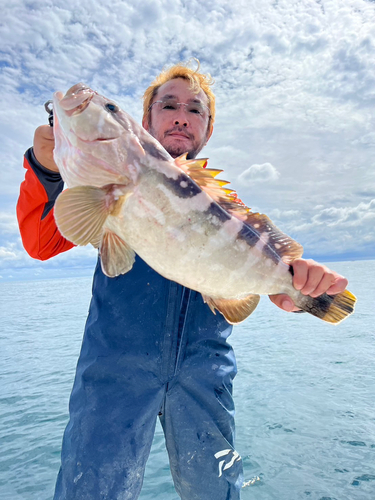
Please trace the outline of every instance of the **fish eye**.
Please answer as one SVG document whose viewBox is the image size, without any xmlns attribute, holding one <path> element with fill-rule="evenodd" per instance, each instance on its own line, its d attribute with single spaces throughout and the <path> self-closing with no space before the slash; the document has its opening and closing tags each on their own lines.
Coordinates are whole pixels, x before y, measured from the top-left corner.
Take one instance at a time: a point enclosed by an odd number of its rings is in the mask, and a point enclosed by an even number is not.
<svg viewBox="0 0 375 500">
<path fill-rule="evenodd" d="M 111 103 L 106 103 L 105 106 L 106 109 L 111 112 L 114 113 L 118 112 L 119 108 L 115 104 Z"/>
</svg>

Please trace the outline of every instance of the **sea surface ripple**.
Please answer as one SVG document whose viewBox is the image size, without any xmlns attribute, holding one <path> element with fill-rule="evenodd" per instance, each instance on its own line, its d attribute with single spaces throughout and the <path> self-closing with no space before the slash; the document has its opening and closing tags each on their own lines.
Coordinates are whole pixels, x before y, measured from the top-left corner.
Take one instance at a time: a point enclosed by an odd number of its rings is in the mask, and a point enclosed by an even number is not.
<svg viewBox="0 0 375 500">
<path fill-rule="evenodd" d="M 234 386 L 237 421 L 236 447 L 243 460 L 246 486 L 242 494 L 242 499 L 271 500 L 373 500 L 375 496 L 375 346 L 375 261 L 337 262 L 328 265 L 349 278 L 350 290 L 359 297 L 355 314 L 338 326 L 328 325 L 306 314 L 296 315 L 278 311 L 265 296 L 254 313 L 244 324 L 235 328 L 231 338 L 237 356 L 238 372 Z M 59 466 L 61 441 L 68 416 L 68 403 L 91 293 L 91 278 L 69 278 L 52 280 L 0 283 L 0 350 L 1 354 L 0 373 L 0 500 L 51 500 Z M 158 424 L 140 500 L 178 500 L 170 475 L 162 430 Z"/>
</svg>

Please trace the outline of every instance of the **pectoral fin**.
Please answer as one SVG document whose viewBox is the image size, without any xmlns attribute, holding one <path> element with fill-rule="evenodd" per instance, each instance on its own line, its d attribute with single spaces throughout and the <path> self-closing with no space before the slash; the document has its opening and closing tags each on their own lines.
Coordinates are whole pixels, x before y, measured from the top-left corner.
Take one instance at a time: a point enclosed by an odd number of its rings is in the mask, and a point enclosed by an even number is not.
<svg viewBox="0 0 375 500">
<path fill-rule="evenodd" d="M 100 246 L 101 266 L 104 274 L 111 278 L 128 272 L 132 267 L 135 260 L 135 252 L 117 235 L 111 231 L 104 229 L 102 240 Z"/>
<path fill-rule="evenodd" d="M 215 299 L 203 295 L 203 299 L 208 305 L 215 315 L 215 308 L 223 315 L 228 323 L 233 324 L 237 324 L 243 321 L 254 311 L 258 304 L 260 299 L 260 296 L 256 294 L 251 294 L 242 299 Z"/>
<path fill-rule="evenodd" d="M 111 194 L 109 189 L 86 186 L 79 186 L 65 190 L 59 195 L 56 201 L 54 211 L 55 220 L 58 227 L 63 236 L 77 245 L 86 245 L 91 242 L 96 247 L 101 236 L 102 228 L 107 217 L 115 208 L 117 201 Z"/>
</svg>

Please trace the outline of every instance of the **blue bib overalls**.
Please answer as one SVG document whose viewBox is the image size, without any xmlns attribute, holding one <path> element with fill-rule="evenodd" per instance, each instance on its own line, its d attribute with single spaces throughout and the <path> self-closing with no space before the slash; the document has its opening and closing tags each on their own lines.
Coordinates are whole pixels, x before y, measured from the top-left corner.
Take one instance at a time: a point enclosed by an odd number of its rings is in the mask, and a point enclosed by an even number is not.
<svg viewBox="0 0 375 500">
<path fill-rule="evenodd" d="M 183 287 L 162 277 L 137 256 L 133 269 L 128 273 L 115 278 L 107 278 L 102 272 L 98 262 L 93 283 L 93 294 L 70 402 L 70 419 L 63 438 L 62 459 L 54 500 L 114 500 L 137 499 L 140 493 L 145 466 L 150 450 L 158 414 L 163 426 L 173 479 L 178 493 L 183 500 L 210 500 L 239 499 L 242 482 L 242 461 L 234 449 L 234 407 L 232 397 L 232 381 L 236 373 L 235 356 L 227 340 L 232 328 L 219 313 L 214 316 L 198 293 Z"/>
</svg>

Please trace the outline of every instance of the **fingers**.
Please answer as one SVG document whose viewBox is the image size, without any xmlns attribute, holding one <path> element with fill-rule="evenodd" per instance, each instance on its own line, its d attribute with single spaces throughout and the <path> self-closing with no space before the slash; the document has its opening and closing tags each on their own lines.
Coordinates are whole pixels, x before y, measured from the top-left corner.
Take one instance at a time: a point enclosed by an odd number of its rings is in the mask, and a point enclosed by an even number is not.
<svg viewBox="0 0 375 500">
<path fill-rule="evenodd" d="M 294 274 L 293 279 L 293 284 L 295 288 L 305 295 L 309 295 L 314 298 L 324 294 L 322 293 L 336 294 L 344 291 L 348 283 L 347 279 L 323 265 L 312 260 L 296 259 L 292 264 Z"/>
<path fill-rule="evenodd" d="M 54 146 L 54 136 L 53 127 L 46 125 L 41 125 L 35 130 L 34 137 L 34 150 L 42 147 L 47 147 L 53 150 Z"/>
<path fill-rule="evenodd" d="M 342 292 L 346 289 L 348 283 L 347 279 L 327 267 L 312 260 L 297 259 L 292 263 L 293 273 L 293 286 L 303 294 L 315 298 L 325 293 L 333 295 Z M 268 297 L 274 304 L 285 311 L 291 312 L 299 311 L 290 297 L 284 294 L 279 294 Z"/>
<path fill-rule="evenodd" d="M 55 144 L 53 128 L 48 125 L 42 125 L 35 130 L 33 148 L 35 156 L 39 163 L 48 169 L 56 172 L 60 171 L 54 161 L 53 152 Z"/>
<path fill-rule="evenodd" d="M 316 297 L 322 293 L 334 283 L 334 278 L 332 274 L 328 272 L 328 269 L 321 265 L 311 260 L 306 260 L 298 259 L 298 261 L 292 264 L 293 270 L 294 271 L 293 284 L 295 288 L 305 295 L 311 295 L 312 297 Z"/>
<path fill-rule="evenodd" d="M 54 138 L 53 127 L 52 127 L 48 125 L 41 125 L 35 130 L 34 141 L 36 137 L 37 138 L 40 138 L 46 140 L 53 140 L 54 142 Z"/>
<path fill-rule="evenodd" d="M 284 294 L 278 294 L 276 295 L 270 295 L 269 297 L 272 302 L 278 307 L 283 310 L 289 312 L 299 311 L 300 309 L 297 308 L 292 300 L 288 295 Z"/>
<path fill-rule="evenodd" d="M 334 295 L 342 292 L 346 289 L 348 284 L 348 280 L 344 277 L 340 275 L 337 274 L 337 276 L 333 285 L 328 289 L 326 291 L 327 294 Z"/>
</svg>

